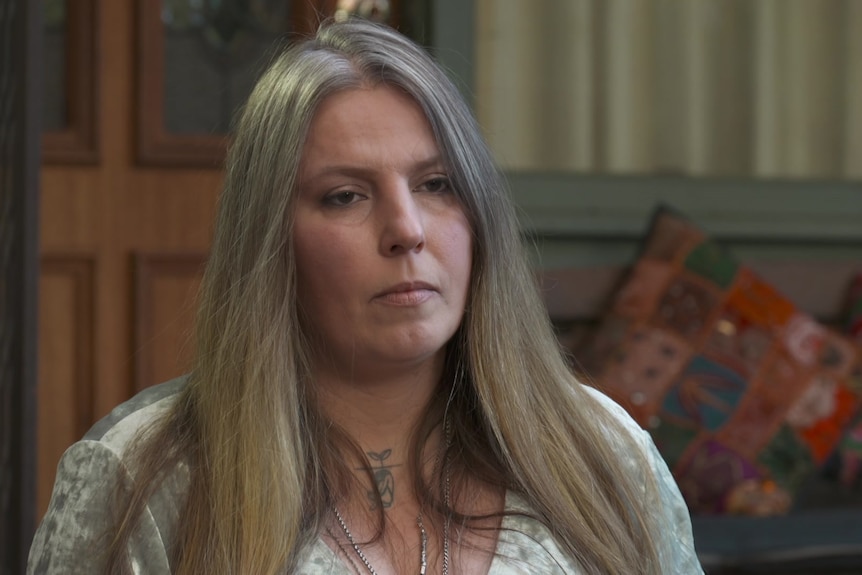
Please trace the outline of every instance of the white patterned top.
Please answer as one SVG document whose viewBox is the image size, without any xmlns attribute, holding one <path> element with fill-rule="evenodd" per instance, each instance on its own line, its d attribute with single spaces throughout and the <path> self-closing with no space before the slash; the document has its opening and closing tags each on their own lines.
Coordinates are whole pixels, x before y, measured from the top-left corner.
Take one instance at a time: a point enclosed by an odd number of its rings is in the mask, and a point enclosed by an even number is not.
<svg viewBox="0 0 862 575">
<path fill-rule="evenodd" d="M 104 542 L 100 539 L 110 521 L 110 502 L 118 473 L 127 473 L 123 460 L 126 448 L 139 429 L 169 408 L 186 382 L 181 378 L 143 391 L 115 409 L 88 432 L 83 439 L 70 447 L 60 461 L 50 505 L 31 546 L 27 573 L 33 575 L 104 573 Z M 645 452 L 659 487 L 659 499 L 654 502 L 654 510 L 664 528 L 658 537 L 662 550 L 663 573 L 685 575 L 703 573 L 694 550 L 689 514 L 675 482 L 649 436 L 615 402 L 589 387 L 593 394 L 638 440 Z M 548 528 L 536 520 L 520 515 L 505 515 L 488 575 L 567 574 L 582 573 L 575 560 L 564 553 Z M 179 502 L 188 487 L 188 469 L 181 464 L 166 480 L 149 500 L 139 529 L 129 545 L 134 572 L 149 575 L 167 575 L 173 572 L 169 560 L 173 533 L 181 508 Z M 297 575 L 353 575 L 353 570 L 319 537 L 303 553 Z M 506 511 L 531 512 L 520 496 L 510 492 L 506 498 Z M 635 472 L 635 459 L 629 458 Z"/>
</svg>

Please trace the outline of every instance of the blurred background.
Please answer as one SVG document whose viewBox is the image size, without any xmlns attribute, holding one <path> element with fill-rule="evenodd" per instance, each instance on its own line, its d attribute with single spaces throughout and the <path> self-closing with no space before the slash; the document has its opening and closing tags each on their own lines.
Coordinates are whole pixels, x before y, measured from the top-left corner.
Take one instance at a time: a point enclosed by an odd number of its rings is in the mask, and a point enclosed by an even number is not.
<svg viewBox="0 0 862 575">
<path fill-rule="evenodd" d="M 525 238 L 540 270 L 580 269 L 600 283 L 571 294 L 580 321 L 600 315 L 602 296 L 612 277 L 634 259 L 654 208 L 661 202 L 681 210 L 743 260 L 778 269 L 787 285 L 803 282 L 800 305 L 835 323 L 845 281 L 862 263 L 862 1 L 839 0 L 0 0 L 0 187 L 3 209 L 3 362 L 3 510 L 13 510 L 0 536 L 5 572 L 17 573 L 33 527 L 47 506 L 57 461 L 64 450 L 110 409 L 142 388 L 184 373 L 193 350 L 190 339 L 195 295 L 208 248 L 232 117 L 272 54 L 298 36 L 312 32 L 321 18 L 358 14 L 390 23 L 434 53 L 452 75 L 474 109 L 518 203 Z M 787 263 L 816 262 L 823 277 L 787 270 Z"/>
</svg>

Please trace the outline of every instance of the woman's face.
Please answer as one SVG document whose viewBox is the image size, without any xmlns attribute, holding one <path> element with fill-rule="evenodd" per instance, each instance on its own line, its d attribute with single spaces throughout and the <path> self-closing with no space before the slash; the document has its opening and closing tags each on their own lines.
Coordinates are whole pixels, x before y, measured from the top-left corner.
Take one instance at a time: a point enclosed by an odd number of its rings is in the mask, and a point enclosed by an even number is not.
<svg viewBox="0 0 862 575">
<path fill-rule="evenodd" d="M 388 86 L 347 90 L 328 97 L 315 113 L 302 157 L 295 216 L 294 237 L 300 306 L 319 346 L 316 350 L 317 368 L 351 378 L 370 377 L 401 369 L 413 369 L 442 358 L 443 348 L 461 323 L 470 284 L 472 250 L 470 225 L 450 183 L 430 126 L 419 106 L 405 94 Z"/>
</svg>

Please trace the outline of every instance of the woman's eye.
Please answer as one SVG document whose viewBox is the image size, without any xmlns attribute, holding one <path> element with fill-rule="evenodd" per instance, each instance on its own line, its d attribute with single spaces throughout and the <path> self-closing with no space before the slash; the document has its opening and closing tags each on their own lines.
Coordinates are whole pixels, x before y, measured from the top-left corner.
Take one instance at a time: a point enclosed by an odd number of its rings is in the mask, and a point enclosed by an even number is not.
<svg viewBox="0 0 862 575">
<path fill-rule="evenodd" d="M 450 181 L 446 178 L 441 177 L 439 178 L 434 178 L 423 183 L 421 187 L 426 191 L 434 193 L 438 193 L 448 191 L 450 190 Z"/>
<path fill-rule="evenodd" d="M 347 206 L 359 200 L 359 194 L 351 191 L 340 191 L 328 195 L 324 198 L 324 202 L 329 205 L 336 206 Z"/>
</svg>

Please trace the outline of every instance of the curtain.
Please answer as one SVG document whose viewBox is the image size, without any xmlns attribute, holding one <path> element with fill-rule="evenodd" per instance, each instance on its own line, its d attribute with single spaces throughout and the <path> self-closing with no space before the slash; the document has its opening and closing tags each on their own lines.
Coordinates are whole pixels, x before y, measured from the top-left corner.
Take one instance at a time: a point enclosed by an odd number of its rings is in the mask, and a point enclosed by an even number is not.
<svg viewBox="0 0 862 575">
<path fill-rule="evenodd" d="M 484 0 L 477 0 L 477 63 L 476 96 L 478 117 L 501 164 L 507 169 L 708 176 L 862 178 L 862 2 L 855 0 Z"/>
</svg>

